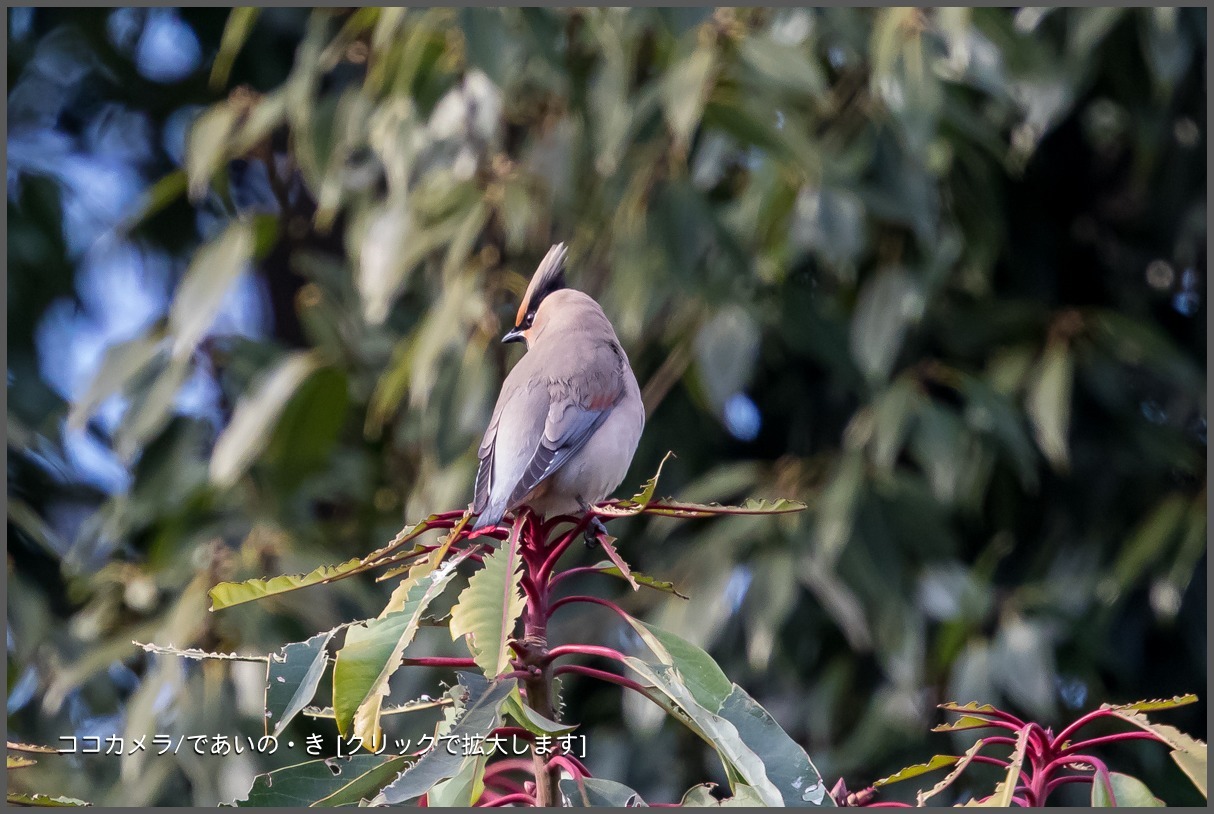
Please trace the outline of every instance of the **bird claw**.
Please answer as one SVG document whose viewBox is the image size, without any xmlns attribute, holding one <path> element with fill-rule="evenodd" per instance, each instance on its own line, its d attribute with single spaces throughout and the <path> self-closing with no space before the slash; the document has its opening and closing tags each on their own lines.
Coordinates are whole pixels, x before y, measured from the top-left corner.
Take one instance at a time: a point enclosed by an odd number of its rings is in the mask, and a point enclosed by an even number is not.
<svg viewBox="0 0 1214 814">
<path fill-rule="evenodd" d="M 584 541 L 587 548 L 594 548 L 598 543 L 598 535 L 607 536 L 607 531 L 605 526 L 598 517 L 592 517 L 589 524 L 584 532 Z"/>
</svg>

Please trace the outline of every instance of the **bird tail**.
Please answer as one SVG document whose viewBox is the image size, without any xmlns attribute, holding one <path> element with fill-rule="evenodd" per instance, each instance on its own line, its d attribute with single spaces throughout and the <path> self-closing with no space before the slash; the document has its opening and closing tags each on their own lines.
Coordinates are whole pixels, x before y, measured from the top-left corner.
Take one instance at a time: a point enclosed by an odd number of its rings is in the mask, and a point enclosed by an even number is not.
<svg viewBox="0 0 1214 814">
<path fill-rule="evenodd" d="M 496 526 L 500 521 L 505 512 L 504 507 L 490 504 L 480 513 L 472 527 L 471 531 L 475 532 L 485 528 Z"/>
</svg>

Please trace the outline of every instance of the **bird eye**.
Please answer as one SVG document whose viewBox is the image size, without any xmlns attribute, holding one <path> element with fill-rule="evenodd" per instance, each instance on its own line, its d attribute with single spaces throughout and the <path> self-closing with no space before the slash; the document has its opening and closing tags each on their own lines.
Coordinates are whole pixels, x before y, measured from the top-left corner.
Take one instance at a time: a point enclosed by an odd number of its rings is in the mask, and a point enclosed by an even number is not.
<svg viewBox="0 0 1214 814">
<path fill-rule="evenodd" d="M 535 314 L 534 312 L 528 312 L 525 316 L 522 325 L 523 329 L 527 329 L 531 327 L 534 320 Z"/>
</svg>

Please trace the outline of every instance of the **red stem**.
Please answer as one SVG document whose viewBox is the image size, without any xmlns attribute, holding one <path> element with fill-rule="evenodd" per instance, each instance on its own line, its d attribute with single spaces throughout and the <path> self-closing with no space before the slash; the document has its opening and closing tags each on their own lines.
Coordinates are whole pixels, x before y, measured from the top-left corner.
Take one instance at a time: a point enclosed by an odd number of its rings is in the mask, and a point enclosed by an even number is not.
<svg viewBox="0 0 1214 814">
<path fill-rule="evenodd" d="M 1058 777 L 1046 784 L 1040 803 L 1044 803 L 1057 787 L 1068 783 L 1081 782 L 1086 782 L 1090 783 L 1094 781 L 1094 774 L 1083 774 L 1081 775 L 1070 775 Z"/>
<path fill-rule="evenodd" d="M 583 531 L 589 525 L 592 515 L 588 513 L 578 521 L 574 527 L 563 535 L 551 548 L 550 552 L 544 560 L 534 579 L 539 583 L 544 585 L 560 557 Z"/>
<path fill-rule="evenodd" d="M 602 573 L 598 567 L 592 566 L 581 566 L 579 567 L 570 568 L 555 574 L 549 579 L 549 586 L 554 587 L 562 581 L 570 577 L 581 574 L 596 573 Z"/>
<path fill-rule="evenodd" d="M 594 604 L 600 605 L 609 608 L 624 619 L 628 620 L 631 618 L 624 610 L 614 603 L 607 600 L 596 597 L 581 595 L 572 595 L 557 600 L 550 605 L 549 612 L 550 615 L 564 605 L 578 602 Z"/>
<path fill-rule="evenodd" d="M 547 770 L 551 772 L 556 768 L 563 767 L 569 774 L 575 778 L 582 776 L 587 776 L 583 771 L 584 767 L 569 760 L 569 756 L 561 755 L 555 755 L 549 758 L 547 766 Z"/>
<path fill-rule="evenodd" d="M 649 697 L 647 689 L 642 685 L 628 678 L 609 672 L 574 664 L 568 664 L 556 667 L 553 675 L 575 674 L 598 679 L 630 689 Z"/>
<path fill-rule="evenodd" d="M 1056 750 L 1060 750 L 1071 735 L 1092 721 L 1110 714 L 1107 710 L 1098 709 L 1085 714 L 1073 722 L 1059 733 L 1052 741 L 1051 746 Z"/>
<path fill-rule="evenodd" d="M 464 657 L 414 657 L 412 658 L 402 658 L 401 663 L 407 666 L 446 667 L 471 668 L 476 666 L 475 659 Z"/>
<path fill-rule="evenodd" d="M 566 655 L 575 655 L 598 656 L 618 661 L 623 663 L 626 657 L 621 653 L 611 648 L 587 644 L 565 644 L 550 649 L 544 661 L 549 662 Z"/>
<path fill-rule="evenodd" d="M 1149 740 L 1157 742 L 1163 742 L 1153 734 L 1145 732 L 1127 732 L 1093 738 L 1072 744 L 1061 750 L 1060 754 L 1066 755 L 1078 750 L 1086 750 L 1091 746 L 1127 740 Z"/>
</svg>

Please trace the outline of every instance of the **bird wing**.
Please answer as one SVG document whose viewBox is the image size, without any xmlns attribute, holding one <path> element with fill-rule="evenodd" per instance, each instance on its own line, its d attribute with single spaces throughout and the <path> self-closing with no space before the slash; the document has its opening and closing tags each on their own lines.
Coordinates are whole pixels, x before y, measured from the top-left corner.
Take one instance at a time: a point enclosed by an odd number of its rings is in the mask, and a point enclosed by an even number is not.
<svg viewBox="0 0 1214 814">
<path fill-rule="evenodd" d="M 506 399 L 501 397 L 496 406 L 478 451 L 478 469 L 475 482 L 474 498 L 471 511 L 478 515 L 484 512 L 489 500 L 493 482 L 494 454 L 498 426 Z"/>
<path fill-rule="evenodd" d="M 567 399 L 552 401 L 544 427 L 544 431 L 508 501 L 508 505 L 513 505 L 521 500 L 545 479 L 553 474 L 581 449 L 610 413 L 615 400 L 598 407 L 583 405 Z"/>
</svg>

